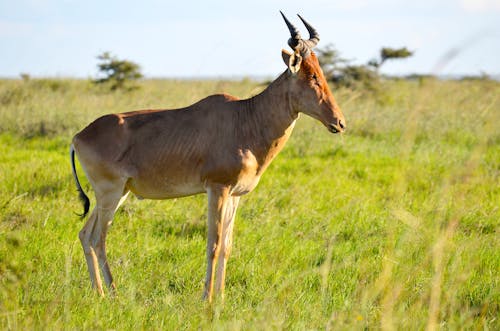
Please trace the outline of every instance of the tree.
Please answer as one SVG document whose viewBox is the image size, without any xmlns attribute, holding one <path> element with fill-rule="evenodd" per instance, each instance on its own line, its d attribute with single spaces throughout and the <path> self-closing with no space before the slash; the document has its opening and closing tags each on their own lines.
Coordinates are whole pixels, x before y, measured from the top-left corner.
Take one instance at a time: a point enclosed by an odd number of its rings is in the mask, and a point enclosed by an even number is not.
<svg viewBox="0 0 500 331">
<path fill-rule="evenodd" d="M 101 77 L 93 81 L 98 84 L 109 84 L 110 90 L 115 90 L 125 88 L 132 89 L 137 87 L 129 82 L 135 81 L 143 77 L 142 73 L 140 71 L 140 66 L 133 62 L 126 60 L 121 60 L 107 52 L 104 52 L 96 58 L 101 62 L 97 64 Z"/>
<path fill-rule="evenodd" d="M 325 77 L 333 77 L 337 75 L 341 72 L 343 67 L 347 66 L 350 61 L 340 56 L 340 52 L 334 48 L 333 44 L 327 44 L 324 48 L 320 48 L 316 51 L 318 59 L 321 65 Z"/>
<path fill-rule="evenodd" d="M 385 47 L 381 49 L 380 54 L 380 58 L 379 68 L 386 60 L 391 59 L 401 59 L 409 57 L 413 55 L 413 52 L 408 50 L 406 47 L 395 49 Z"/>
<path fill-rule="evenodd" d="M 317 56 L 327 80 L 328 80 L 338 87 L 342 87 L 355 88 L 362 87 L 368 90 L 375 90 L 379 79 L 378 73 L 371 67 L 367 65 L 353 65 L 351 60 L 346 59 L 340 56 L 340 52 L 336 50 L 332 44 L 328 44 L 323 48 L 317 50 Z"/>
<path fill-rule="evenodd" d="M 361 87 L 370 90 L 376 90 L 380 79 L 380 75 L 378 70 L 382 65 L 386 61 L 390 59 L 400 59 L 412 56 L 413 52 L 409 51 L 406 47 L 396 49 L 385 47 L 380 50 L 380 59 L 372 59 L 365 65 L 352 65 L 351 61 L 341 57 L 339 52 L 330 44 L 316 52 L 326 78 L 338 86 L 342 86 L 352 88 Z"/>
</svg>

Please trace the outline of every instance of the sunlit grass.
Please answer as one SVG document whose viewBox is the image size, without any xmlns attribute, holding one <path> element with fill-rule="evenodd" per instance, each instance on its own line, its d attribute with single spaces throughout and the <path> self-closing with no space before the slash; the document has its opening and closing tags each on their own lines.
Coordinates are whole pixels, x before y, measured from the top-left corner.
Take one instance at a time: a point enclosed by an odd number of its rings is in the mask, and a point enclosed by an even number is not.
<svg viewBox="0 0 500 331">
<path fill-rule="evenodd" d="M 118 297 L 101 299 L 91 291 L 84 259 L 77 234 L 83 224 L 74 213 L 81 210 L 70 171 L 68 149 L 70 136 L 101 114 L 147 108 L 173 108 L 187 105 L 207 95 L 224 91 L 246 98 L 264 87 L 251 81 L 236 82 L 144 81 L 141 89 L 128 93 L 105 93 L 83 81 L 0 81 L 0 294 L 0 327 L 7 329 L 273 329 L 498 329 L 500 292 L 499 185 L 500 157 L 500 84 L 493 82 L 456 82 L 436 80 L 385 82 L 383 94 L 373 95 L 345 90 L 335 92 L 350 127 L 344 136 L 333 136 L 320 124 L 302 115 L 286 148 L 267 171 L 256 190 L 242 199 L 236 222 L 234 248 L 228 267 L 225 304 L 209 307 L 201 299 L 205 265 L 206 199 L 205 195 L 166 201 L 140 201 L 131 196 L 116 216 L 108 237 L 108 255 L 119 290 Z"/>
</svg>

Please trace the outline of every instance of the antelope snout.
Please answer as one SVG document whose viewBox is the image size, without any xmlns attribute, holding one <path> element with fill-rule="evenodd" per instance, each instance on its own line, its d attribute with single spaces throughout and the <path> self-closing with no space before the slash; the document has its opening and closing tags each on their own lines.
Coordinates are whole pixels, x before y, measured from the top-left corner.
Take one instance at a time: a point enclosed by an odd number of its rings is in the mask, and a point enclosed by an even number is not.
<svg viewBox="0 0 500 331">
<path fill-rule="evenodd" d="M 345 122 L 345 120 L 341 119 L 339 119 L 334 122 L 330 123 L 328 126 L 329 131 L 333 133 L 337 133 L 344 132 L 346 127 Z"/>
<path fill-rule="evenodd" d="M 345 120 L 342 119 L 341 118 L 338 122 L 339 127 L 343 130 L 345 130 L 346 126 L 345 124 Z"/>
</svg>

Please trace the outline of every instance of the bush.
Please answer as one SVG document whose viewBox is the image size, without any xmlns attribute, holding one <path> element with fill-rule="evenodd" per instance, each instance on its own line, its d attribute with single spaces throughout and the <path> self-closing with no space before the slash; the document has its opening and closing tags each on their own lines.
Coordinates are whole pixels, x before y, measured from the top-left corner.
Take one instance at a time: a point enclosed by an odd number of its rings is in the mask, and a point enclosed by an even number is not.
<svg viewBox="0 0 500 331">
<path fill-rule="evenodd" d="M 340 86 L 349 88 L 354 89 L 362 88 L 367 90 L 374 91 L 378 89 L 379 75 L 376 70 L 374 70 L 368 66 L 364 65 L 349 65 L 342 68 L 341 74 L 333 75 L 330 79 L 336 86 Z"/>
</svg>

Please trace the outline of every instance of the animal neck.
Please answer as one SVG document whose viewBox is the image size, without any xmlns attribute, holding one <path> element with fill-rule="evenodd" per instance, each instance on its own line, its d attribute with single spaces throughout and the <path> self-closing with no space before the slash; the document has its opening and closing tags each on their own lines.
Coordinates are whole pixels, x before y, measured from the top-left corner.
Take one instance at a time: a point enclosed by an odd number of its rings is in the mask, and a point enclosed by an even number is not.
<svg viewBox="0 0 500 331">
<path fill-rule="evenodd" d="M 294 112 L 291 103 L 290 89 L 291 79 L 290 75 L 287 70 L 275 80 L 261 93 L 245 101 L 248 116 L 245 120 L 252 137 L 252 146 L 262 170 L 266 168 L 275 156 L 281 151 L 292 132 L 298 113 Z"/>
<path fill-rule="evenodd" d="M 259 94 L 251 98 L 246 100 L 249 112 L 257 121 L 258 126 L 269 131 L 267 135 L 280 136 L 287 129 L 295 123 L 298 115 L 292 108 L 290 91 L 291 77 L 287 70 L 276 79 L 263 91 Z"/>
</svg>

